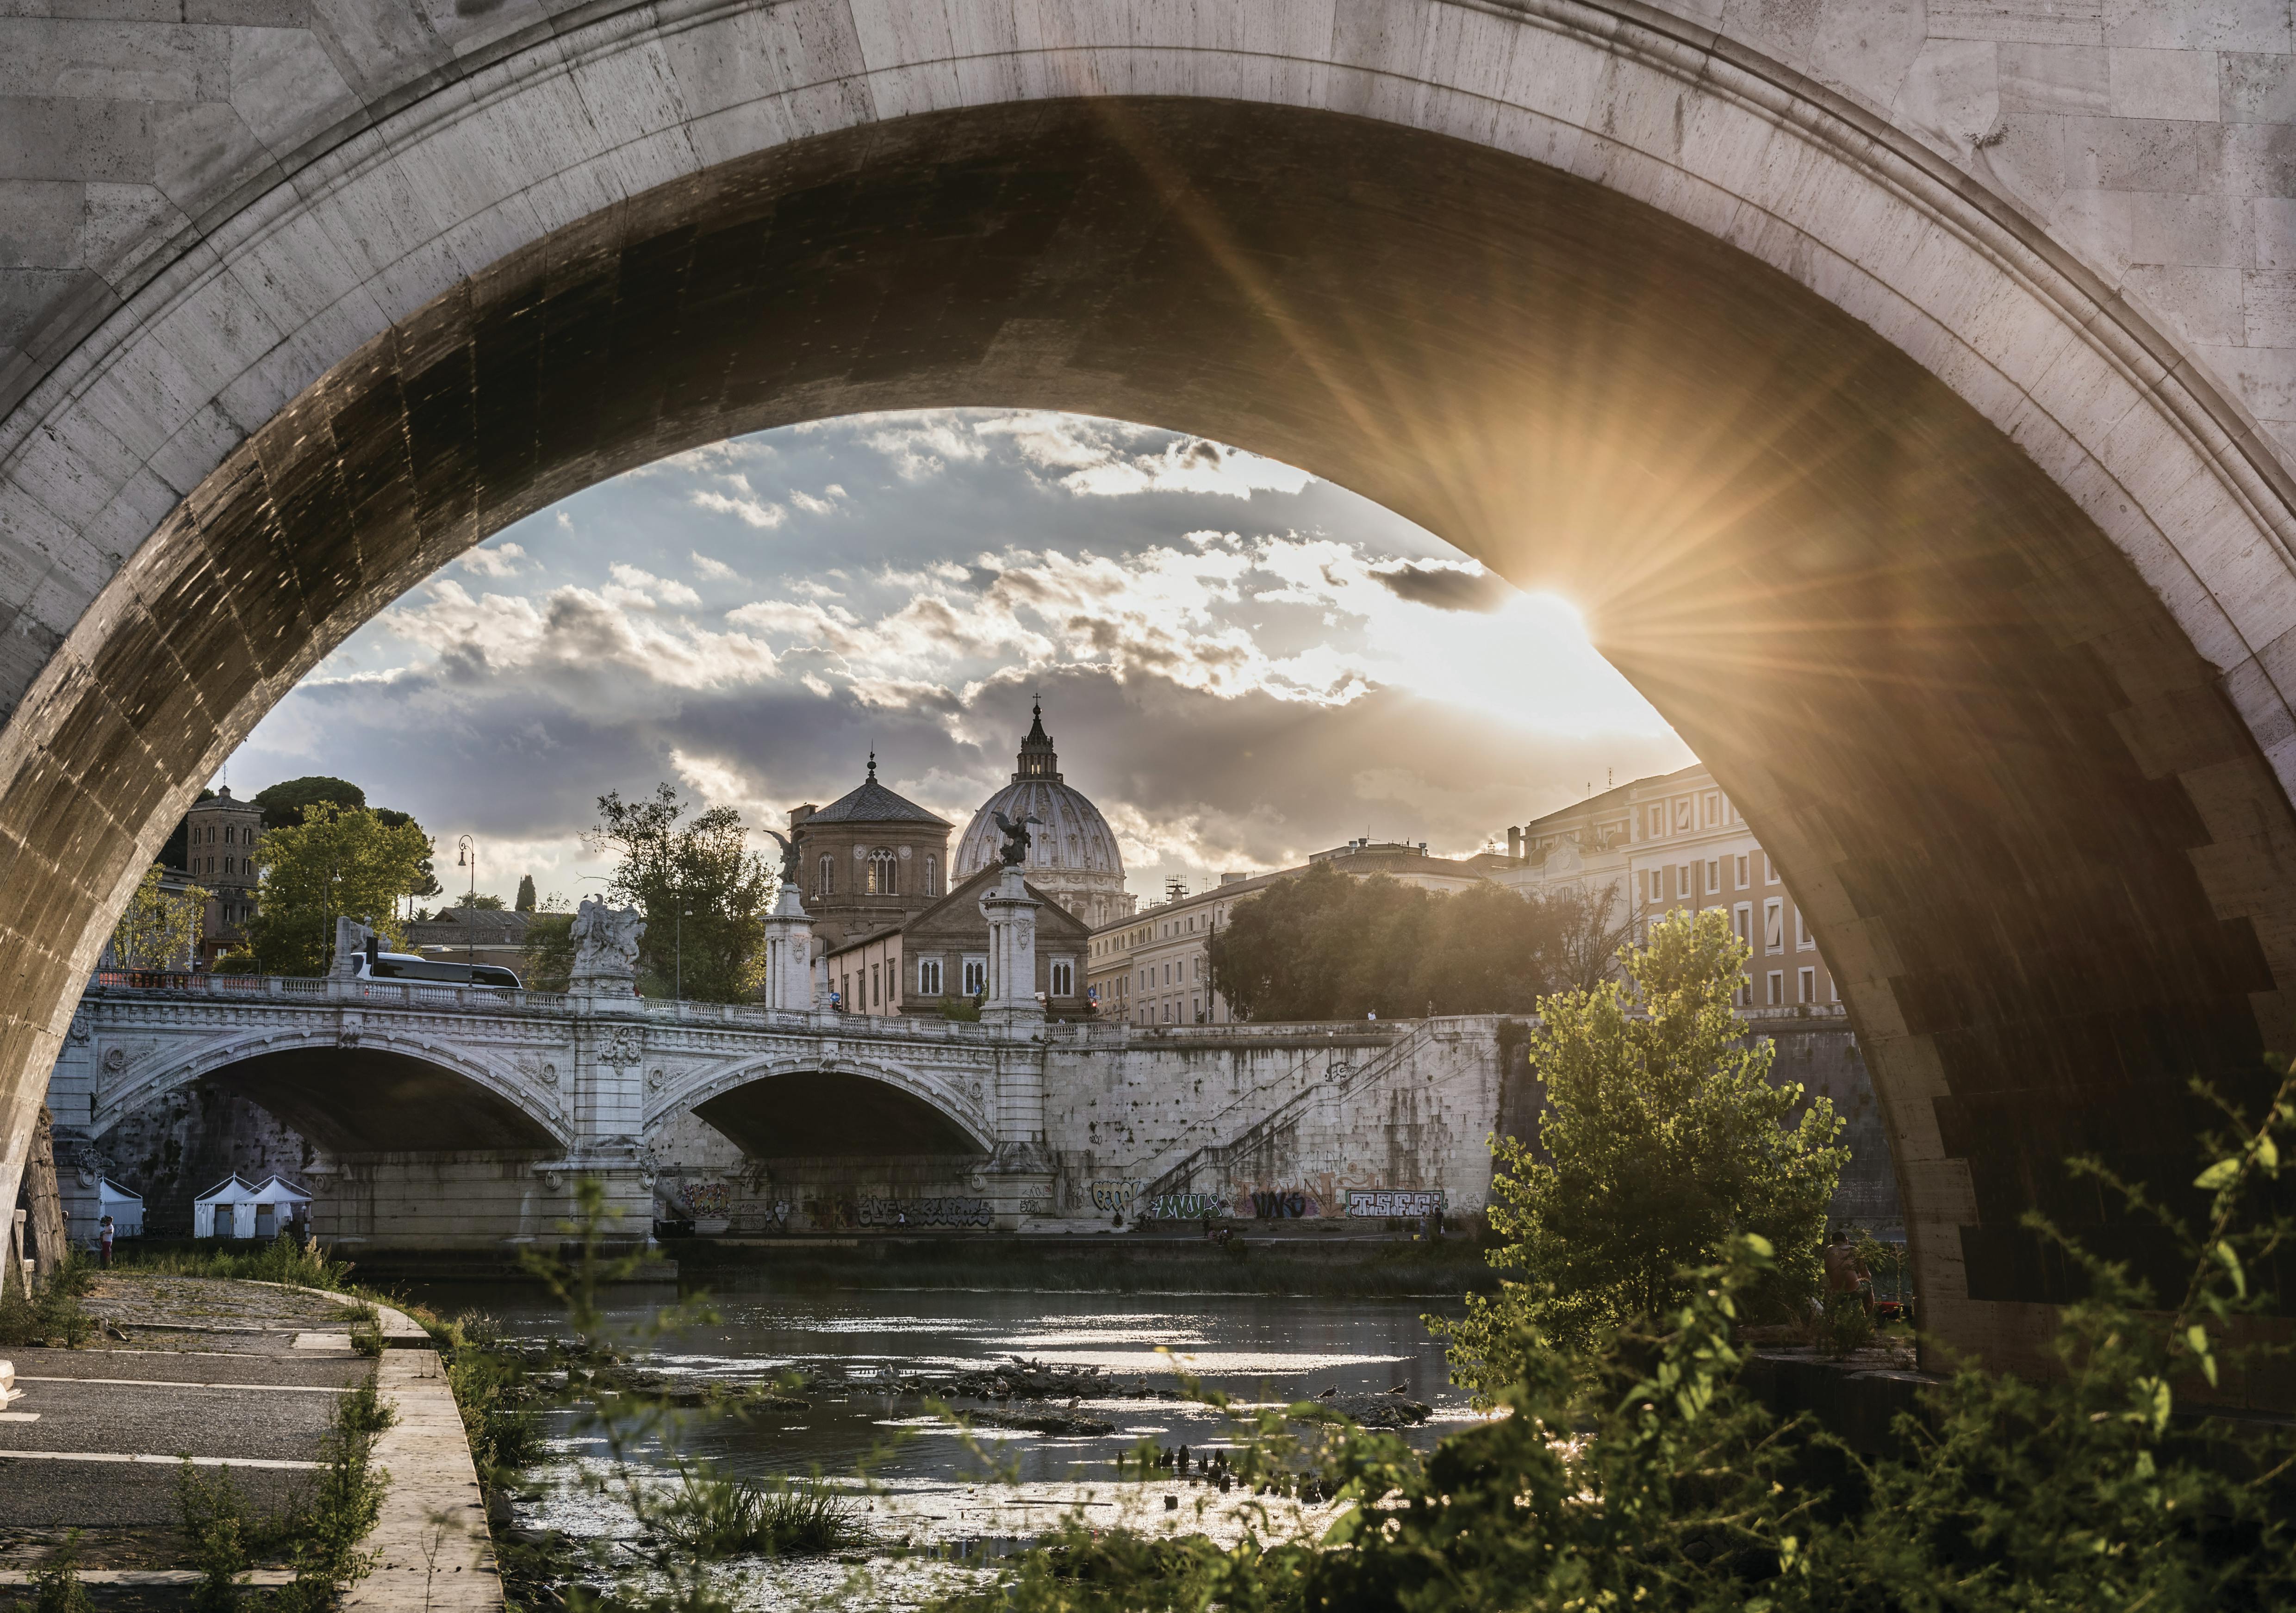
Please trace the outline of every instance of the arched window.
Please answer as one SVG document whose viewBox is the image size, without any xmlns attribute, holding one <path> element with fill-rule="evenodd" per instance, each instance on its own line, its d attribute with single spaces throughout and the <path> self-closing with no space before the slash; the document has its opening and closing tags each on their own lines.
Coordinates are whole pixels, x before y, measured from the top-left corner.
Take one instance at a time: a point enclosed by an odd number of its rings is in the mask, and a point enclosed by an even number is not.
<svg viewBox="0 0 2296 1613">
<path fill-rule="evenodd" d="M 872 849 L 867 863 L 867 893 L 874 895 L 898 895 L 898 860 L 894 851 L 887 847 Z"/>
<path fill-rule="evenodd" d="M 828 855 L 823 855 L 818 861 L 817 897 L 827 897 L 833 894 L 833 858 Z"/>
<path fill-rule="evenodd" d="M 937 856 L 928 855 L 925 860 L 925 895 L 937 896 L 941 894 L 938 860 Z"/>
</svg>

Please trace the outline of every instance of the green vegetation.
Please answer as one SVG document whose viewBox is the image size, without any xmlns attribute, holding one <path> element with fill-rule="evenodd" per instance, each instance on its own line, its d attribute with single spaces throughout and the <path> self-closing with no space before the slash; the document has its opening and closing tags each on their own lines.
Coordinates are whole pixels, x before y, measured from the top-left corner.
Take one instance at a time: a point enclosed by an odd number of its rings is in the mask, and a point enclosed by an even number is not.
<svg viewBox="0 0 2296 1613">
<path fill-rule="evenodd" d="M 624 802 L 617 791 L 598 798 L 601 824 L 584 839 L 593 852 L 611 852 L 619 859 L 607 892 L 611 899 L 640 906 L 647 918 L 639 956 L 641 994 L 713 1002 L 748 1002 L 763 979 L 765 920 L 777 888 L 776 864 L 748 848 L 738 813 L 729 807 L 710 808 L 681 824 L 689 807 L 666 782 L 652 798 Z"/>
<path fill-rule="evenodd" d="M 1543 995 L 1573 987 L 1590 987 L 1603 978 L 1628 926 L 1607 889 L 1595 898 L 1568 892 L 1529 901 L 1492 887 L 1435 894 L 1382 876 L 1360 880 L 1321 864 L 1240 903 L 1209 943 L 1212 985 L 1241 1019 L 1277 1020 L 1417 1017 L 1425 1013 L 1529 1013 Z"/>
<path fill-rule="evenodd" d="M 368 805 L 364 788 L 345 780 L 325 775 L 312 775 L 275 783 L 252 798 L 253 803 L 262 810 L 262 827 L 267 831 L 297 826 L 305 821 L 305 807 L 322 803 L 341 811 L 365 810 Z"/>
<path fill-rule="evenodd" d="M 161 889 L 162 868 L 155 863 L 146 872 L 115 926 L 111 947 L 119 967 L 129 970 L 180 970 L 188 968 L 204 931 L 206 904 L 212 893 L 198 886 L 188 886 L 178 895 Z"/>
<path fill-rule="evenodd" d="M 1578 1346 L 1637 1319 L 1664 1314 L 1679 1303 L 1693 1271 L 1733 1234 L 1757 1233 L 1776 1252 L 1755 1302 L 1765 1321 L 1800 1316 L 1822 1289 L 1821 1238 L 1846 1150 L 1832 1145 L 1841 1125 L 1824 1097 L 1803 1103 L 1802 1089 L 1770 1081 L 1771 1044 L 1746 1036 L 1730 1005 L 1750 949 L 1731 932 L 1724 911 L 1675 914 L 1652 926 L 1648 945 L 1620 949 L 1625 979 L 1545 998 L 1527 1055 L 1547 1095 L 1538 1151 L 1516 1139 L 1498 1139 L 1489 1220 L 1503 1243 L 1489 1257 L 1505 1276 L 1497 1295 L 1471 1297 L 1467 1319 L 1447 1325 L 1456 1378 L 1487 1396 L 1520 1380 L 1527 1367 L 1518 1352 L 1552 1339 Z"/>
<path fill-rule="evenodd" d="M 814 1478 L 794 1481 L 785 1477 L 765 1486 L 725 1475 L 702 1465 L 681 1467 L 679 1487 L 661 1505 L 655 1522 L 661 1535 L 678 1550 L 709 1562 L 748 1555 L 820 1554 L 857 1543 L 862 1533 L 852 1494 Z"/>
<path fill-rule="evenodd" d="M 159 1275 L 264 1281 L 292 1287 L 334 1290 L 341 1289 L 354 1264 L 331 1258 L 314 1236 L 299 1242 L 291 1232 L 283 1230 L 271 1242 L 251 1251 L 207 1247 L 193 1249 L 119 1251 L 115 1257 L 116 1266 Z"/>
<path fill-rule="evenodd" d="M 187 1459 L 178 1471 L 176 1499 L 181 1527 L 202 1577 L 191 1600 L 195 1613 L 228 1613 L 245 1607 L 259 1613 L 321 1613 L 372 1569 L 377 1558 L 360 1545 L 376 1521 L 388 1476 L 372 1470 L 373 1439 L 396 1420 L 370 1380 L 338 1396 L 319 1453 L 321 1465 L 313 1488 L 295 1494 L 279 1513 L 255 1514 L 226 1467 L 203 1472 Z M 244 1576 L 260 1562 L 283 1560 L 293 1569 L 294 1580 L 269 1593 L 252 1592 Z"/>
<path fill-rule="evenodd" d="M 0 1270 L 0 1346 L 82 1347 L 94 1337 L 97 1323 L 79 1304 L 93 1282 L 93 1272 L 79 1251 L 69 1248 L 56 1267 L 27 1292 L 19 1270 Z"/>
<path fill-rule="evenodd" d="M 570 932 L 574 913 L 545 912 L 536 913 L 529 923 L 522 944 L 521 978 L 527 989 L 545 992 L 562 992 L 569 984 L 576 947 Z"/>
<path fill-rule="evenodd" d="M 78 1574 L 78 1560 L 80 1549 L 80 1530 L 70 1530 L 62 1543 L 52 1552 L 47 1561 L 29 1575 L 34 1594 L 31 1601 L 16 1601 L 17 1613 L 94 1613 L 94 1604 Z"/>
<path fill-rule="evenodd" d="M 531 913 L 536 910 L 537 898 L 535 884 L 531 874 L 521 875 L 516 892 L 514 908 L 517 912 Z"/>
<path fill-rule="evenodd" d="M 395 948 L 405 944 L 396 915 L 398 903 L 418 888 L 430 843 L 412 819 L 387 825 L 380 814 L 318 801 L 304 806 L 301 823 L 268 830 L 261 836 L 255 853 L 261 877 L 257 915 L 248 927 L 250 946 L 267 974 L 313 976 L 323 974 L 332 956 L 335 918 L 347 915 L 372 926 Z"/>
</svg>

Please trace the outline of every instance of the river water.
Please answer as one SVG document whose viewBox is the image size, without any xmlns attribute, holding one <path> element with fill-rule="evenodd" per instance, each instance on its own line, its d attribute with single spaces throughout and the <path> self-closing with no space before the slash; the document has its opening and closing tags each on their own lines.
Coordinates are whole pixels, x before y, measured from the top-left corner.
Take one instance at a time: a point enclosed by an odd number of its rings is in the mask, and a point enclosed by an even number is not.
<svg viewBox="0 0 2296 1613">
<path fill-rule="evenodd" d="M 1221 1412 L 1186 1399 L 1089 1395 L 1072 1409 L 1115 1424 L 1113 1435 L 1070 1437 L 977 1428 L 969 1439 L 891 1382 L 1026 1360 L 1097 1369 L 1107 1378 L 1174 1390 L 1181 1370 L 1245 1403 L 1283 1404 L 1324 1393 L 1401 1393 L 1434 1408 L 1432 1417 L 1406 1436 L 1422 1448 L 1475 1420 L 1464 1393 L 1449 1386 L 1441 1347 L 1421 1319 L 1428 1310 L 1456 1311 L 1456 1301 L 938 1290 L 924 1290 L 723 1291 L 714 1297 L 719 1321 L 661 1340 L 647 1359 L 676 1380 L 751 1383 L 794 1371 L 808 1379 L 806 1410 L 745 1421 L 697 1420 L 654 1460 L 698 1459 L 751 1478 L 816 1473 L 843 1482 L 865 1473 L 875 1488 L 857 1500 L 872 1546 L 839 1562 L 750 1564 L 739 1601 L 755 1608 L 793 1606 L 832 1590 L 861 1558 L 876 1582 L 868 1604 L 895 1606 L 947 1577 L 947 1558 L 976 1563 L 1026 1538 L 1070 1507 L 1099 1524 L 1121 1521 L 1159 1532 L 1201 1527 L 1218 1536 L 1316 1525 L 1315 1512 L 1252 1516 L 1245 1498 L 1167 1473 L 1119 1477 L 1117 1457 L 1145 1441 L 1201 1457 L 1234 1445 L 1236 1429 Z M 628 1519 L 571 1481 L 595 1450 L 560 1419 L 539 1494 L 519 1504 L 519 1523 L 592 1539 L 627 1535 Z M 422 1296 L 448 1312 L 484 1308 L 512 1336 L 545 1334 L 557 1318 L 537 1298 L 442 1285 Z M 635 1290 L 617 1320 L 634 1327 L 669 1296 Z"/>
</svg>

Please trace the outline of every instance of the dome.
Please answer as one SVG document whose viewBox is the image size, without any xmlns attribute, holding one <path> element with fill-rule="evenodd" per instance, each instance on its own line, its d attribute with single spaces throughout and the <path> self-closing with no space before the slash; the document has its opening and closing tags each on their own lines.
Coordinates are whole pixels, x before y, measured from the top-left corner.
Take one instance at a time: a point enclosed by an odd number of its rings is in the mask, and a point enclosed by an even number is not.
<svg viewBox="0 0 2296 1613">
<path fill-rule="evenodd" d="M 1009 821 L 1035 816 L 1024 875 L 1029 884 L 1061 904 L 1077 918 L 1094 927 L 1131 916 L 1137 902 L 1124 888 L 1124 870 L 1112 831 L 1092 800 L 1062 779 L 1052 739 L 1044 732 L 1039 704 L 1030 731 L 1022 742 L 1012 782 L 980 806 L 960 839 L 952 860 L 952 885 L 997 862 L 1004 841 L 993 817 L 1000 810 Z"/>
</svg>

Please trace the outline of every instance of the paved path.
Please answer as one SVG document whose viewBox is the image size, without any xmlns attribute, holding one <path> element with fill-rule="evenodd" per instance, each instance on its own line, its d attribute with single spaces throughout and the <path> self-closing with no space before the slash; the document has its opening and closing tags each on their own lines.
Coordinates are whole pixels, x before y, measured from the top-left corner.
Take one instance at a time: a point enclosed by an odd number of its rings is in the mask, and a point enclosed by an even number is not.
<svg viewBox="0 0 2296 1613">
<path fill-rule="evenodd" d="M 83 1350 L 12 1349 L 20 1396 L 0 1421 L 0 1586 L 42 1564 L 68 1529 L 82 1531 L 82 1564 L 96 1586 L 155 1590 L 186 1563 L 175 1493 L 182 1458 L 229 1471 L 258 1510 L 277 1508 L 309 1479 L 337 1394 L 374 1374 L 398 1421 L 378 1439 L 373 1461 L 390 1476 L 380 1521 L 368 1543 L 381 1553 L 378 1568 L 347 1601 L 364 1613 L 493 1613 L 502 1603 L 474 1469 L 439 1359 L 412 1319 L 383 1306 L 382 1330 L 392 1347 L 377 1363 L 351 1350 L 340 1298 L 258 1283 L 109 1274 L 101 1280 L 86 1307 L 127 1338 Z M 105 1607 L 128 1605 L 108 1593 Z"/>
</svg>

